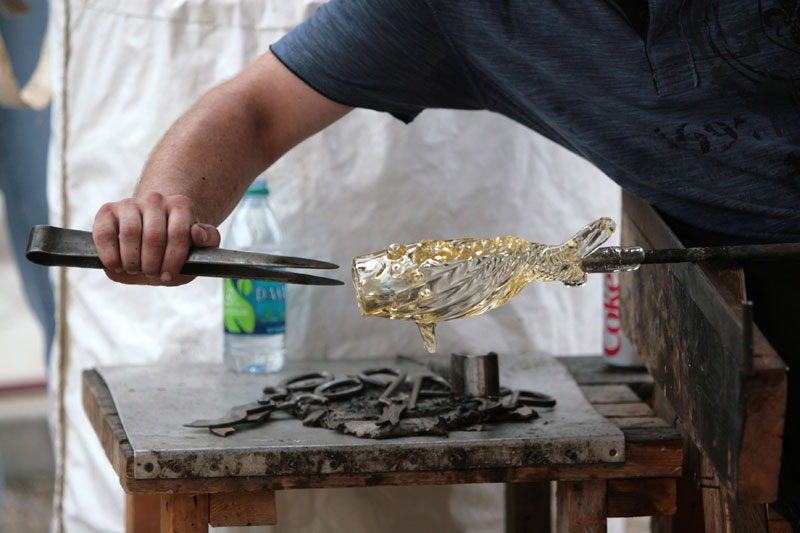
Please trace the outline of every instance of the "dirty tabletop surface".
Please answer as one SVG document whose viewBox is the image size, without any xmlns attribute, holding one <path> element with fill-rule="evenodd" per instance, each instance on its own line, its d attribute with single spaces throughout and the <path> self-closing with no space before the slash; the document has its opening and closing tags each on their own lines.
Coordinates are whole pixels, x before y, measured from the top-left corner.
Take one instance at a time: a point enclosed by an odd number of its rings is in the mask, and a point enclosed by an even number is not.
<svg viewBox="0 0 800 533">
<path fill-rule="evenodd" d="M 586 401 L 569 372 L 554 358 L 539 356 L 509 356 L 500 354 L 500 386 L 540 391 L 554 396 L 559 403 L 553 408 L 536 408 L 541 418 L 520 422 L 507 422 L 487 425 L 485 431 L 451 431 L 449 436 L 418 436 L 381 440 L 363 439 L 322 428 L 303 426 L 301 420 L 277 411 L 264 425 L 221 438 L 202 428 L 185 428 L 182 424 L 200 418 L 223 417 L 230 407 L 258 400 L 264 386 L 277 384 L 283 377 L 307 371 L 328 370 L 337 378 L 354 375 L 366 368 L 388 366 L 401 368 L 411 375 L 427 371 L 424 366 L 405 359 L 370 359 L 341 361 L 290 361 L 282 373 L 267 375 L 233 374 L 220 365 L 100 367 L 96 369 L 107 385 L 134 453 L 134 479 L 167 479 L 242 476 L 295 476 L 389 472 L 418 472 L 447 469 L 499 468 L 625 461 L 625 444 L 622 432 L 602 416 Z"/>
</svg>

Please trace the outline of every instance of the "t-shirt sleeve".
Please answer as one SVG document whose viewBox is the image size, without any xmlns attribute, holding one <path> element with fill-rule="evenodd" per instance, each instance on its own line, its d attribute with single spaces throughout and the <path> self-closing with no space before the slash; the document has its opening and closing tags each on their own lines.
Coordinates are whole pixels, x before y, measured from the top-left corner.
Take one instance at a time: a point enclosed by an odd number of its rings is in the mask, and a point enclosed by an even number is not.
<svg viewBox="0 0 800 533">
<path fill-rule="evenodd" d="M 426 0 L 334 0 L 319 7 L 311 17 L 270 47 L 273 53 L 293 72 L 314 89 L 333 100 L 347 105 L 389 112 L 407 123 L 425 108 L 434 107 L 465 109 L 478 109 L 483 107 L 462 59 L 438 22 L 434 11 Z"/>
</svg>

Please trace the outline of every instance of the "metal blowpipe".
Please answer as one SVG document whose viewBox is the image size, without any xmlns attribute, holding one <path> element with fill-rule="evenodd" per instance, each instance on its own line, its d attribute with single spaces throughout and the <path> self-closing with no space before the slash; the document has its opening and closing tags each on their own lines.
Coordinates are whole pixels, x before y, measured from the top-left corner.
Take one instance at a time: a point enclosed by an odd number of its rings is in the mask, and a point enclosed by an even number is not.
<svg viewBox="0 0 800 533">
<path fill-rule="evenodd" d="M 600 248 L 583 258 L 582 265 L 583 270 L 588 273 L 597 273 L 635 270 L 642 264 L 697 262 L 713 260 L 733 260 L 740 261 L 755 260 L 800 258 L 800 243 L 778 243 L 774 244 L 758 244 L 727 246 L 662 249 L 646 250 L 640 247 L 606 247 Z"/>
</svg>

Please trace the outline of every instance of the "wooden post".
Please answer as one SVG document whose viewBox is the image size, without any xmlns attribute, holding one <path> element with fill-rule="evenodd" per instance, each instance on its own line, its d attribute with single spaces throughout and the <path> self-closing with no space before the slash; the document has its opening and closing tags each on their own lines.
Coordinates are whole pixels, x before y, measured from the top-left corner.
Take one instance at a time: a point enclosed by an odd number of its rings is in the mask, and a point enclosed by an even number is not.
<svg viewBox="0 0 800 533">
<path fill-rule="evenodd" d="M 658 388 L 662 390 L 692 440 L 713 465 L 718 480 L 738 502 L 764 503 L 776 500 L 787 392 L 787 368 L 758 328 L 753 325 L 740 298 L 743 290 L 739 274 L 724 265 L 721 276 L 699 265 L 688 263 L 645 265 L 637 274 L 620 275 L 621 317 L 623 328 L 646 364 Z M 655 211 L 646 203 L 624 194 L 622 240 L 624 246 L 635 245 L 653 249 L 682 247 L 681 243 Z"/>
<path fill-rule="evenodd" d="M 148 533 L 159 529 L 161 521 L 161 496 L 157 494 L 134 494 L 126 493 L 125 512 L 126 533 Z"/>
<path fill-rule="evenodd" d="M 209 494 L 166 494 L 161 497 L 162 506 L 161 515 L 161 533 L 207 533 L 209 521 Z"/>
<path fill-rule="evenodd" d="M 721 484 L 713 466 L 707 457 L 703 457 L 701 468 L 702 489 L 706 531 L 711 531 L 725 533 L 735 533 L 745 531 L 749 533 L 767 533 L 768 529 L 767 512 L 767 506 L 763 504 L 736 503 L 725 486 Z"/>
<path fill-rule="evenodd" d="M 543 482 L 507 483 L 505 493 L 505 516 L 506 522 L 505 529 L 506 533 L 551 533 L 551 490 L 549 481 Z"/>
<path fill-rule="evenodd" d="M 557 511 L 558 515 L 557 530 L 560 533 L 580 532 L 585 533 L 601 533 L 606 532 L 607 488 L 605 479 L 584 481 L 558 482 L 557 497 Z"/>
</svg>

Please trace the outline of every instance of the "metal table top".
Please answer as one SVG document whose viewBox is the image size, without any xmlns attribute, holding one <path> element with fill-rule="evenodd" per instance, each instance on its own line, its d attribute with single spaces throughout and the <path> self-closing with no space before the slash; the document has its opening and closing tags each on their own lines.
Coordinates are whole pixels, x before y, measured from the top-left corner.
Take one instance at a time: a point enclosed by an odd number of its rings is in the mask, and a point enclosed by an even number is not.
<svg viewBox="0 0 800 533">
<path fill-rule="evenodd" d="M 283 377 L 306 371 L 328 370 L 338 377 L 355 374 L 367 367 L 394 366 L 411 373 L 423 371 L 425 366 L 399 359 L 289 362 L 283 373 L 267 375 L 233 374 L 222 365 L 196 364 L 181 366 L 133 366 L 96 368 L 108 387 L 134 454 L 134 479 L 163 479 L 399 472 L 421 472 L 447 469 L 496 468 L 542 465 L 613 463 L 625 461 L 625 441 L 621 431 L 592 408 L 567 370 L 553 358 L 538 356 L 509 356 L 500 354 L 500 381 L 503 386 L 541 391 L 556 397 L 558 404 L 553 408 L 536 408 L 541 418 L 520 422 L 510 422 L 488 425 L 485 431 L 451 431 L 449 436 L 417 436 L 383 440 L 362 439 L 321 428 L 303 426 L 299 419 L 277 413 L 265 425 L 221 439 L 205 429 L 182 427 L 193 419 L 223 416 L 230 407 L 256 400 L 264 386 L 277 384 Z"/>
</svg>

